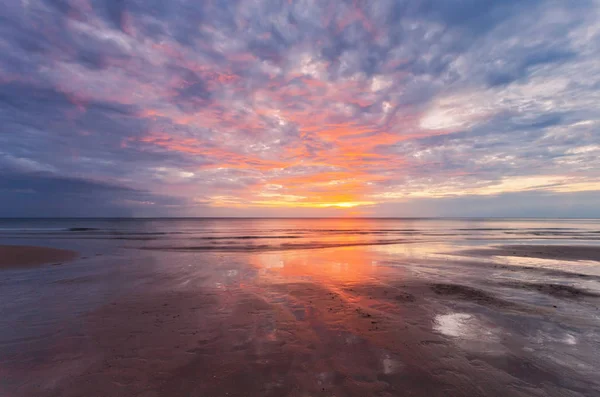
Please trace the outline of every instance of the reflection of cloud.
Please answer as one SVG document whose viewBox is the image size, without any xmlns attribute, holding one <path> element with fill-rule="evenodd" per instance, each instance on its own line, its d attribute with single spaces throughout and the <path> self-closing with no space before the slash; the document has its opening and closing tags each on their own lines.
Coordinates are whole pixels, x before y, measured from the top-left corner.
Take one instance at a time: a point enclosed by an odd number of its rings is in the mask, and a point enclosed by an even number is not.
<svg viewBox="0 0 600 397">
<path fill-rule="evenodd" d="M 558 196 L 600 190 L 597 127 L 600 75 L 598 56 L 598 3 L 585 0 L 575 5 L 544 2 L 492 1 L 482 5 L 476 1 L 395 2 L 307 1 L 303 3 L 241 0 L 233 7 L 222 2 L 57 2 L 44 0 L 10 4 L 0 27 L 0 171 L 49 172 L 58 177 L 101 180 L 162 196 L 169 195 L 182 206 L 166 206 L 162 200 L 127 200 L 127 207 L 164 215 L 264 214 L 274 207 L 276 216 L 292 209 L 311 214 L 339 214 L 356 206 L 369 215 L 387 214 L 391 204 L 400 212 L 412 198 L 470 197 L 515 192 L 549 191 Z M 2 198 L 2 207 L 15 206 L 16 201 Z M 554 178 L 549 185 L 530 181 Z"/>
<path fill-rule="evenodd" d="M 489 324 L 486 324 L 474 315 L 463 313 L 449 313 L 451 314 L 436 315 L 433 328 L 437 332 L 464 341 L 463 345 L 477 348 L 492 343 L 497 343 L 501 340 L 497 329 L 492 329 Z"/>
<path fill-rule="evenodd" d="M 386 374 L 390 374 L 395 373 L 401 370 L 402 368 L 402 363 L 399 361 L 394 359 L 388 354 L 384 354 L 382 361 L 383 373 Z"/>
<path fill-rule="evenodd" d="M 471 337 L 470 333 L 472 330 L 469 323 L 473 316 L 465 313 L 451 313 L 453 314 L 441 315 L 436 316 L 434 328 L 436 331 L 448 336 L 455 337 Z"/>
<path fill-rule="evenodd" d="M 557 343 L 566 345 L 571 346 L 577 345 L 579 341 L 576 337 L 569 333 L 559 330 L 552 330 L 549 332 L 545 332 L 540 330 L 533 339 L 532 342 L 536 344 L 545 345 L 549 343 Z"/>
</svg>

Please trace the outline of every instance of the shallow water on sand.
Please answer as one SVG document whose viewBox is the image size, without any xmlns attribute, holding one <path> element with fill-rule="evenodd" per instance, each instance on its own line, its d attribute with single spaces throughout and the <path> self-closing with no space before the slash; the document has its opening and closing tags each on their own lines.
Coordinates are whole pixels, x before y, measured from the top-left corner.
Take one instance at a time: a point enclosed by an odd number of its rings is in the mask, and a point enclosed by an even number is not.
<svg viewBox="0 0 600 397">
<path fill-rule="evenodd" d="M 0 396 L 394 396 L 398 395 L 461 396 L 600 396 L 600 310 L 599 220 L 413 220 L 295 219 L 189 220 L 22 220 L 0 221 L 0 243 L 49 246 L 78 250 L 81 258 L 58 266 L 1 270 L 0 278 Z M 493 245 L 520 247 L 488 248 Z"/>
</svg>

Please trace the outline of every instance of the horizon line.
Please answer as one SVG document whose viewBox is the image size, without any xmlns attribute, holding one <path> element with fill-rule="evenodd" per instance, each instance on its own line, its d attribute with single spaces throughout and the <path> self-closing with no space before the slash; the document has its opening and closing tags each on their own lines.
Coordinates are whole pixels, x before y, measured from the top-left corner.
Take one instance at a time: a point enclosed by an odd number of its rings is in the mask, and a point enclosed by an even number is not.
<svg viewBox="0 0 600 397">
<path fill-rule="evenodd" d="M 149 217 L 137 216 L 125 217 L 121 216 L 75 217 L 70 216 L 60 217 L 37 217 L 0 217 L 0 220 L 38 220 L 42 219 L 49 220 L 110 220 L 121 219 L 119 220 L 129 219 L 133 220 L 168 219 L 219 219 L 395 219 L 416 220 L 453 219 L 526 219 L 549 220 L 600 220 L 600 217 L 548 217 L 540 216 L 536 217 L 518 216 L 456 216 L 406 217 L 389 217 L 379 216 L 367 217 L 353 216 L 349 217 L 341 216 L 322 216 L 320 217 L 308 216 L 240 216 L 222 217 L 200 216 L 185 216 L 175 217 L 163 216 Z"/>
</svg>

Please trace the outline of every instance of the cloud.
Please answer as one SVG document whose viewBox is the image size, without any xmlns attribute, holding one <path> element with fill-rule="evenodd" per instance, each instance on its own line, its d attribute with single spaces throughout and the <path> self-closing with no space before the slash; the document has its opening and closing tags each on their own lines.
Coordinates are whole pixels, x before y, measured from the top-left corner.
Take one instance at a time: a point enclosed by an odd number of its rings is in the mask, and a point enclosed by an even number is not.
<svg viewBox="0 0 600 397">
<path fill-rule="evenodd" d="M 587 197 L 598 190 L 600 163 L 597 156 L 600 91 L 598 2 L 585 0 L 572 5 L 557 1 L 385 0 L 375 2 L 246 0 L 231 2 L 84 0 L 62 1 L 30 0 L 8 4 L 0 20 L 0 172 L 20 181 L 7 205 L 16 206 L 19 194 L 30 198 L 31 213 L 58 212 L 64 197 L 97 215 L 125 212 L 163 215 L 264 214 L 335 215 L 352 206 L 372 215 L 391 214 L 393 208 L 422 208 L 413 216 L 437 213 L 433 204 L 485 202 L 492 214 L 496 197 L 513 194 L 530 203 L 547 194 L 558 204 L 560 197 Z M 53 190 L 45 205 L 23 192 L 54 184 L 67 192 L 78 186 L 82 191 L 64 196 Z M 82 195 L 86 188 L 112 204 L 104 205 Z"/>
<path fill-rule="evenodd" d="M 537 192 L 526 192 L 504 193 L 498 195 L 488 196 L 472 196 L 437 198 L 422 198 L 418 200 L 407 200 L 400 202 L 381 203 L 379 207 L 378 215 L 392 217 L 413 217 L 417 214 L 428 214 L 428 216 L 453 217 L 489 217 L 560 218 L 564 217 L 583 218 L 597 218 L 600 214 L 597 206 L 598 192 L 568 193 Z"/>
<path fill-rule="evenodd" d="M 18 173 L 5 171 L 0 181 L 0 217 L 26 217 L 30 216 L 49 217 L 88 217 L 92 214 L 99 212 L 106 216 L 130 216 L 156 214 L 156 208 L 177 208 L 186 205 L 185 201 L 158 195 L 147 192 L 105 182 L 86 179 L 56 176 L 46 172 Z"/>
</svg>

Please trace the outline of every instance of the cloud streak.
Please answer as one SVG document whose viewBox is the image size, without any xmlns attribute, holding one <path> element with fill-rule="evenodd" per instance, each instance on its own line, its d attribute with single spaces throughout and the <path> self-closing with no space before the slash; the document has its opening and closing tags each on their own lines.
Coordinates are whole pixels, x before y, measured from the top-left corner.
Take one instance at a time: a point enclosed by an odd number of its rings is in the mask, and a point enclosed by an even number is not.
<svg viewBox="0 0 600 397">
<path fill-rule="evenodd" d="M 530 2 L 457 0 L 312 1 L 243 0 L 223 2 L 103 0 L 26 1 L 6 3 L 0 32 L 0 172 L 21 187 L 7 186 L 0 202 L 5 208 L 16 207 L 25 190 L 40 192 L 40 178 L 57 187 L 52 194 L 57 203 L 77 183 L 93 191 L 116 196 L 95 211 L 82 202 L 80 212 L 91 211 L 90 216 L 120 212 L 157 215 L 394 215 L 405 215 L 403 208 L 420 208 L 415 201 L 426 200 L 444 207 L 447 200 L 465 200 L 519 193 L 521 199 L 535 201 L 540 194 L 586 198 L 600 191 L 600 120 L 599 3 L 584 0 L 574 5 L 551 0 Z M 430 204 L 412 215 L 453 215 L 456 211 L 432 210 Z M 44 213 L 44 204 L 32 204 L 31 215 Z M 48 204 L 48 211 L 61 212 L 58 204 Z M 107 186 L 127 186 L 129 190 L 111 190 Z M 489 206 L 487 215 L 494 215 L 494 205 Z"/>
</svg>

